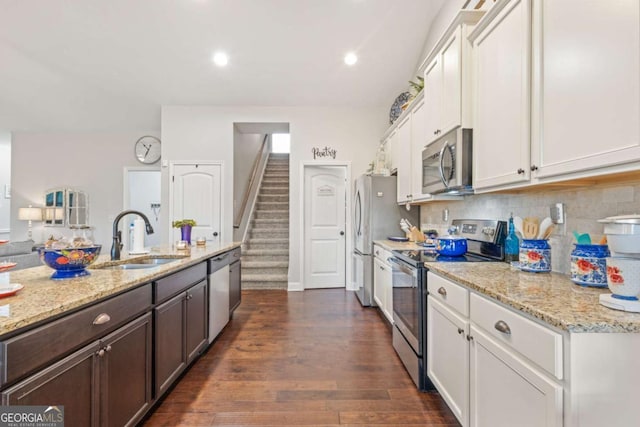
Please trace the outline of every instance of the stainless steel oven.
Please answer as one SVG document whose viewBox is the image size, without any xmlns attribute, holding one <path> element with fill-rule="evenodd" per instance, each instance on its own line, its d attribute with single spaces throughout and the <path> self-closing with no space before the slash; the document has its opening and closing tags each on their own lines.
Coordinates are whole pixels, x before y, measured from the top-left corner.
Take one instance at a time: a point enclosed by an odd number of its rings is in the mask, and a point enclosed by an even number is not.
<svg viewBox="0 0 640 427">
<path fill-rule="evenodd" d="M 468 194 L 473 192 L 472 185 L 472 130 L 456 128 L 427 146 L 422 153 L 422 190 L 424 194 L 452 193 L 459 194 Z"/>
</svg>

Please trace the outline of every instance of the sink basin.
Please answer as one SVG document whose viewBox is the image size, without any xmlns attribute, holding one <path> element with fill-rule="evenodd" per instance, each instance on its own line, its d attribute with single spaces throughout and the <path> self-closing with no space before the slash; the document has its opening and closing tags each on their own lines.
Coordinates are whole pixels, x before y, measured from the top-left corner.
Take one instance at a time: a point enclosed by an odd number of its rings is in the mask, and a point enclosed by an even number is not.
<svg viewBox="0 0 640 427">
<path fill-rule="evenodd" d="M 170 263 L 178 260 L 182 258 L 177 258 L 158 258 L 132 259 L 120 261 L 119 264 L 114 265 L 98 266 L 92 267 L 95 269 L 122 270 L 126 270 L 145 269 L 152 268 L 169 263 Z"/>
</svg>

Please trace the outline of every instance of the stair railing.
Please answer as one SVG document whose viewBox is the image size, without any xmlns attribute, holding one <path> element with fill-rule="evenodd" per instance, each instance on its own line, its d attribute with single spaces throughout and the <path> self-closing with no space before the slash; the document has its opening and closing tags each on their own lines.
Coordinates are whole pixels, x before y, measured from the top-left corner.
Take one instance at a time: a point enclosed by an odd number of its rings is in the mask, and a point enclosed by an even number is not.
<svg viewBox="0 0 640 427">
<path fill-rule="evenodd" d="M 252 195 L 253 194 L 254 201 L 251 206 L 255 203 L 255 199 L 257 195 L 257 188 L 260 183 L 262 175 L 258 173 L 264 170 L 268 153 L 266 149 L 268 146 L 269 134 L 265 134 L 261 147 L 255 157 L 252 168 L 251 175 L 246 187 L 240 208 L 237 214 L 233 225 L 234 229 L 246 229 L 249 215 L 246 215 L 246 210 Z M 246 230 L 244 230 L 240 233 L 236 233 L 234 230 L 234 237 L 238 234 L 242 236 L 244 235 Z M 238 240 L 235 237 L 234 240 Z"/>
</svg>

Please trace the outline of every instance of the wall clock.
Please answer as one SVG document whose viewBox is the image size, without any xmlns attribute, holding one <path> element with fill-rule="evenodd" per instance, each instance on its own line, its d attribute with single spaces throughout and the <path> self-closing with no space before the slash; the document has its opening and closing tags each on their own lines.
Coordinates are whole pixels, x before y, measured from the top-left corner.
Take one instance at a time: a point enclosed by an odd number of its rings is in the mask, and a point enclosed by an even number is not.
<svg viewBox="0 0 640 427">
<path fill-rule="evenodd" d="M 145 164 L 152 164 L 156 162 L 160 159 L 161 155 L 161 141 L 157 137 L 151 136 L 143 136 L 136 141 L 135 146 L 135 155 L 138 161 Z"/>
</svg>

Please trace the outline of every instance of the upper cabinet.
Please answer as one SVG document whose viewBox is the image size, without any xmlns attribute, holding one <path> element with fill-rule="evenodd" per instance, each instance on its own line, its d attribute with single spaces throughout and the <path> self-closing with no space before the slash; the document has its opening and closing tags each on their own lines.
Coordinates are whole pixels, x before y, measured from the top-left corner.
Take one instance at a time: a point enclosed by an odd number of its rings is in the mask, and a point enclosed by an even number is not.
<svg viewBox="0 0 640 427">
<path fill-rule="evenodd" d="M 543 178 L 632 162 L 640 160 L 640 3 L 636 0 L 599 1 L 595 0 L 564 0 L 560 1 L 534 1 L 533 30 L 533 49 L 534 57 L 532 102 L 533 100 L 532 163 L 535 178 Z"/>
<path fill-rule="evenodd" d="M 458 126 L 471 127 L 471 120 L 469 98 L 470 91 L 471 75 L 468 70 L 470 64 L 471 46 L 467 36 L 484 13 L 479 11 L 461 10 L 424 62 L 425 95 L 424 99 L 426 144 L 430 143 Z"/>
<path fill-rule="evenodd" d="M 501 185 L 516 183 L 530 180 L 530 59 L 531 5 L 529 0 L 516 0 L 496 4 L 488 13 L 472 33 L 470 39 L 473 44 L 473 70 L 475 83 L 473 89 L 473 185 L 476 190 Z"/>
<path fill-rule="evenodd" d="M 598 175 L 639 170 L 640 156 L 640 3 L 636 0 L 609 2 L 590 0 L 499 0 L 478 24 L 469 37 L 473 45 L 473 67 L 474 189 L 481 192 L 590 177 Z"/>
</svg>

